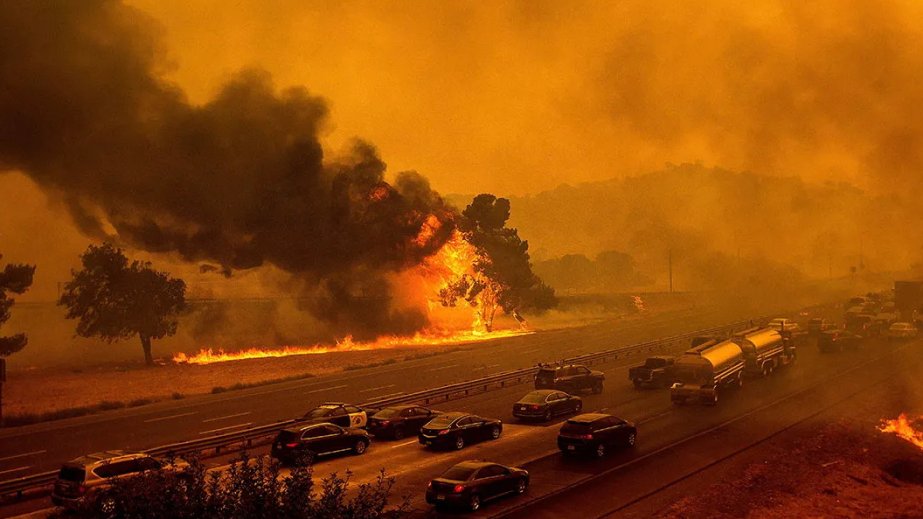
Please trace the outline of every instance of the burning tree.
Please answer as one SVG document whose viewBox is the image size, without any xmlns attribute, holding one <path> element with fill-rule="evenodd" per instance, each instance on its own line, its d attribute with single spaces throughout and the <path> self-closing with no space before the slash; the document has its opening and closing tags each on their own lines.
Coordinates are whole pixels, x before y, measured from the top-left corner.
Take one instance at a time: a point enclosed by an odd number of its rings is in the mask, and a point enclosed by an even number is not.
<svg viewBox="0 0 923 519">
<path fill-rule="evenodd" d="M 185 307 L 185 282 L 180 279 L 171 278 L 168 273 L 154 270 L 150 262 L 129 261 L 122 251 L 107 243 L 99 246 L 90 245 L 81 257 L 83 269 L 73 272 L 73 279 L 65 285 L 59 304 L 67 308 L 66 318 L 79 319 L 76 332 L 83 337 L 99 337 L 109 342 L 139 336 L 147 365 L 152 365 L 151 340 L 173 335 L 177 329 L 177 316 Z"/>
<path fill-rule="evenodd" d="M 30 287 L 33 281 L 35 266 L 22 264 L 8 264 L 0 273 L 0 325 L 4 324 L 10 317 L 10 309 L 14 303 L 13 299 L 8 296 L 7 292 L 15 294 L 22 294 Z M 0 336 L 0 357 L 8 356 L 21 350 L 26 346 L 28 341 L 25 334 L 17 334 L 9 337 Z"/>
<path fill-rule="evenodd" d="M 475 249 L 473 267 L 440 291 L 442 305 L 453 306 L 461 299 L 476 308 L 478 323 L 488 331 L 492 330 L 494 317 L 498 308 L 522 322 L 520 311 L 549 309 L 556 304 L 554 290 L 542 282 L 533 272 L 528 251 L 528 242 L 521 239 L 517 230 L 506 226 L 510 213 L 510 201 L 490 194 L 479 194 L 465 209 L 459 218 L 458 229 L 464 240 Z"/>
</svg>

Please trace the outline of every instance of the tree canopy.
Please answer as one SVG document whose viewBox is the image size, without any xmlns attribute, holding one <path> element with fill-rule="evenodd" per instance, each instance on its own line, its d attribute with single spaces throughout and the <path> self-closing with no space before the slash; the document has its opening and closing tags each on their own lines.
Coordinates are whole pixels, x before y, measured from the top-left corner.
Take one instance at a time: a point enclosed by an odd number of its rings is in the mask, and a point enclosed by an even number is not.
<svg viewBox="0 0 923 519">
<path fill-rule="evenodd" d="M 81 256 L 82 270 L 72 272 L 74 278 L 66 284 L 59 303 L 67 308 L 67 319 L 78 319 L 77 334 L 83 337 L 98 337 L 110 342 L 130 338 L 137 335 L 140 339 L 147 364 L 152 364 L 151 341 L 175 334 L 178 324 L 177 317 L 185 308 L 185 294 L 186 286 L 183 280 L 170 277 L 168 273 L 154 270 L 150 262 L 130 261 L 121 250 L 108 243 L 90 246 Z"/>
<path fill-rule="evenodd" d="M 0 274 L 0 326 L 8 321 L 11 315 L 10 310 L 15 300 L 7 294 L 23 294 L 32 284 L 35 270 L 35 266 L 22 264 L 7 264 Z M 10 336 L 0 336 L 0 357 L 8 356 L 21 350 L 27 345 L 28 341 L 26 335 L 21 333 Z"/>
<path fill-rule="evenodd" d="M 443 304 L 451 306 L 461 299 L 478 308 L 479 316 L 484 327 L 491 331 L 495 313 L 498 308 L 521 321 L 520 311 L 543 310 L 553 307 L 557 302 L 552 288 L 543 283 L 533 271 L 528 252 L 528 242 L 520 238 L 517 230 L 506 226 L 510 213 L 510 201 L 490 194 L 479 194 L 463 211 L 458 223 L 458 228 L 465 238 L 477 251 L 477 259 L 473 265 L 474 275 L 465 275 L 440 292 Z"/>
</svg>

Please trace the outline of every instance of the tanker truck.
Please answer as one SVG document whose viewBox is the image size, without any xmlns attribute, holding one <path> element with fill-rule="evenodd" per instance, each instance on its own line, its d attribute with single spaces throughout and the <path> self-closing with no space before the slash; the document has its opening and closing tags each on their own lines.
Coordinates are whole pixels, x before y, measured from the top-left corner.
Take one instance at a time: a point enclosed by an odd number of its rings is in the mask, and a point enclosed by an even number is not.
<svg viewBox="0 0 923 519">
<path fill-rule="evenodd" d="M 748 375 L 756 375 L 769 376 L 775 369 L 793 363 L 797 354 L 791 334 L 782 333 L 772 328 L 762 328 L 756 327 L 733 334 L 732 340 L 741 347 L 745 360 L 745 370 Z"/>
<path fill-rule="evenodd" d="M 713 339 L 693 347 L 677 358 L 674 365 L 673 376 L 676 381 L 671 387 L 671 401 L 675 404 L 680 405 L 693 401 L 701 402 L 712 405 L 717 404 L 719 388 L 727 386 L 741 386 L 743 382 L 743 373 L 746 366 L 746 359 L 740 346 L 732 340 L 723 340 Z"/>
</svg>

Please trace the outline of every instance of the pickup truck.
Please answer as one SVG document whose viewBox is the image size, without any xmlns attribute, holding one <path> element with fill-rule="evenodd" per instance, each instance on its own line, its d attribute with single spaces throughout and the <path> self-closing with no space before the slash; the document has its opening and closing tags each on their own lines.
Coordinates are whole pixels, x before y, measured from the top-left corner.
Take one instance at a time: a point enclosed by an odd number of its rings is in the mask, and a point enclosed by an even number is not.
<svg viewBox="0 0 923 519">
<path fill-rule="evenodd" d="M 675 358 L 671 356 L 653 356 L 646 359 L 644 363 L 630 368 L 629 370 L 628 377 L 633 383 L 636 388 L 649 387 L 669 387 L 673 382 L 673 378 L 672 374 Z"/>
<path fill-rule="evenodd" d="M 577 364 L 571 365 L 555 365 L 541 364 L 535 376 L 535 389 L 553 389 L 574 395 L 581 391 L 588 390 L 595 394 L 602 393 L 605 376 L 602 372 L 589 369 L 585 366 Z"/>
</svg>

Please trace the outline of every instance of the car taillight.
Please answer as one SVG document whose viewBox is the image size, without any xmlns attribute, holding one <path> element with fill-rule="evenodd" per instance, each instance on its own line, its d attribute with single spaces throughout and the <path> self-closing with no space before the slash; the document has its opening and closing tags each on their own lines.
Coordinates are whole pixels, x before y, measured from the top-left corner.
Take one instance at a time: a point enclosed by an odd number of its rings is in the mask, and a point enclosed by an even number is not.
<svg viewBox="0 0 923 519">
<path fill-rule="evenodd" d="M 530 405 L 530 409 L 535 410 L 539 410 L 540 408 L 540 406 L 538 405 Z"/>
<path fill-rule="evenodd" d="M 290 448 L 294 448 L 298 447 L 299 443 L 297 442 L 290 442 L 292 443 L 287 443 L 286 442 L 285 447 Z"/>
<path fill-rule="evenodd" d="M 438 435 L 445 435 L 449 433 L 449 430 L 447 429 L 443 429 L 438 432 Z"/>
<path fill-rule="evenodd" d="M 77 491 L 79 495 L 83 495 L 86 492 L 87 488 L 85 485 L 79 485 L 77 489 Z"/>
<path fill-rule="evenodd" d="M 591 440 L 593 439 L 593 435 L 591 434 L 580 434 L 575 436 L 578 439 L 587 440 Z"/>
<path fill-rule="evenodd" d="M 456 485 L 453 489 L 453 493 L 457 493 L 455 494 L 462 493 L 464 490 L 466 488 L 462 485 Z"/>
<path fill-rule="evenodd" d="M 379 421 L 379 425 L 384 426 L 386 426 L 390 424 L 390 422 L 389 420 Z"/>
</svg>

